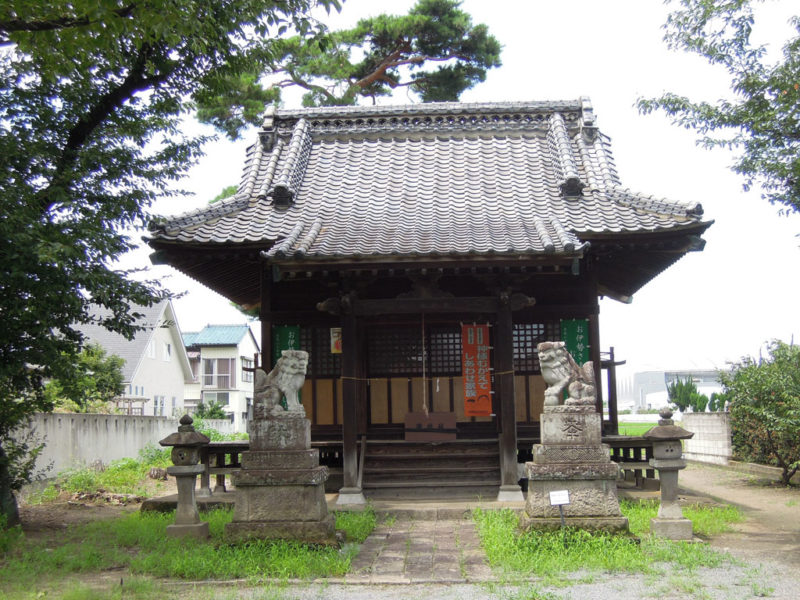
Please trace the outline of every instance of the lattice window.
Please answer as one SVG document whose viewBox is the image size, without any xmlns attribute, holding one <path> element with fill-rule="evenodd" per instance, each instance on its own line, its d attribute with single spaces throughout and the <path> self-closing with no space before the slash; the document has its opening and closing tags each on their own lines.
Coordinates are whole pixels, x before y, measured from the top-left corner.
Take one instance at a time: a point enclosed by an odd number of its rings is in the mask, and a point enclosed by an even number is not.
<svg viewBox="0 0 800 600">
<path fill-rule="evenodd" d="M 326 327 L 319 327 L 311 329 L 305 329 L 301 330 L 301 343 L 304 343 L 303 338 L 304 333 L 309 336 L 308 344 L 309 352 L 311 352 L 311 370 L 314 377 L 339 377 L 341 374 L 341 354 L 333 354 L 330 350 L 330 328 Z M 311 336 L 313 336 L 313 348 L 312 343 Z"/>
<path fill-rule="evenodd" d="M 540 374 L 540 368 L 536 346 L 543 341 L 556 341 L 561 339 L 560 326 L 559 321 L 550 321 L 542 323 L 515 323 L 513 327 L 513 345 L 514 367 L 515 372 L 519 374 Z"/>
<path fill-rule="evenodd" d="M 413 376 L 421 376 L 423 371 L 423 348 L 421 328 L 417 325 L 391 327 L 375 327 L 370 329 L 368 335 L 368 368 L 370 377 Z M 459 325 L 438 325 L 425 328 L 425 371 L 427 376 L 456 376 L 461 374 L 461 335 Z"/>
<path fill-rule="evenodd" d="M 439 326 L 430 328 L 428 345 L 429 351 L 429 361 L 428 366 L 431 376 L 455 376 L 461 374 L 461 356 L 462 348 L 460 328 L 456 325 L 451 327 Z"/>
<path fill-rule="evenodd" d="M 369 329 L 367 342 L 368 348 L 368 369 L 370 377 L 413 376 L 421 375 L 423 358 L 421 332 L 419 327 L 374 327 Z"/>
</svg>

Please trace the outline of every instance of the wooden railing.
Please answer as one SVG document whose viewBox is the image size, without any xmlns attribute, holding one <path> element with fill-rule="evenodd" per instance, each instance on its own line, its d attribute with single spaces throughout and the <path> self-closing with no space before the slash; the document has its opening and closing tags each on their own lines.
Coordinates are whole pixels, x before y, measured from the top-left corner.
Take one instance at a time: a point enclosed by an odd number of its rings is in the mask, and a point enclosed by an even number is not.
<svg viewBox="0 0 800 600">
<path fill-rule="evenodd" d="M 627 480 L 632 481 L 638 489 L 658 487 L 655 471 L 649 465 L 648 460 L 653 457 L 652 441 L 639 436 L 610 435 L 602 437 L 602 441 L 610 446 L 611 460 L 618 463 L 623 471 Z M 201 463 L 207 468 L 201 475 L 201 481 L 197 496 L 204 496 L 227 491 L 225 477 L 241 468 L 241 453 L 249 449 L 249 440 L 212 442 L 201 449 Z M 312 441 L 312 447 L 319 450 L 320 464 L 328 467 L 332 475 L 341 474 L 342 462 L 342 443 L 338 441 L 323 441 Z M 520 440 L 520 461 L 531 460 L 530 456 L 525 456 L 524 448 L 528 455 L 534 441 Z M 362 440 L 359 464 L 359 476 L 363 472 L 364 440 Z M 210 486 L 212 477 L 216 479 L 213 491 Z"/>
</svg>

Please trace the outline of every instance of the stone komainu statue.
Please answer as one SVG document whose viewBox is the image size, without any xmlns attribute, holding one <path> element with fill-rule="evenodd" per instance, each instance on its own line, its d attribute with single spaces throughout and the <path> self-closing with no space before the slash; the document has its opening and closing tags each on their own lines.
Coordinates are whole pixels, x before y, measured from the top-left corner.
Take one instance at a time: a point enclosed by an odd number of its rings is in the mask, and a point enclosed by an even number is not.
<svg viewBox="0 0 800 600">
<path fill-rule="evenodd" d="M 284 350 L 269 375 L 262 369 L 256 369 L 254 388 L 254 419 L 267 419 L 277 417 L 288 413 L 305 415 L 304 406 L 299 402 L 298 393 L 304 383 L 308 362 L 308 353 L 300 350 Z M 285 410 L 281 404 L 282 395 L 286 397 L 287 405 Z"/>
<path fill-rule="evenodd" d="M 565 404 L 570 405 L 595 405 L 595 384 L 593 364 L 590 360 L 581 367 L 577 364 L 567 350 L 564 342 L 541 342 L 537 347 L 542 375 L 548 387 L 545 391 L 544 406 L 556 406 L 561 404 L 564 391 L 569 394 Z"/>
</svg>

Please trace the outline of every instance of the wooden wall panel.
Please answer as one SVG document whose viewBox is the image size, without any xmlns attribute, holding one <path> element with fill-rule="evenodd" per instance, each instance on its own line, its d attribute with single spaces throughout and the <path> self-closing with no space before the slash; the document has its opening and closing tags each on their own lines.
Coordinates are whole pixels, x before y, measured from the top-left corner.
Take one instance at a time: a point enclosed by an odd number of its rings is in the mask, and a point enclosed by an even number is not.
<svg viewBox="0 0 800 600">
<path fill-rule="evenodd" d="M 542 376 L 540 375 L 531 375 L 529 378 L 530 399 L 529 397 L 531 420 L 538 422 L 543 411 L 544 401 L 544 392 L 547 386 Z"/>
<path fill-rule="evenodd" d="M 301 391 L 301 402 L 304 407 L 307 418 L 313 423 L 313 385 L 310 380 L 306 380 Z"/>
<path fill-rule="evenodd" d="M 431 404 L 433 411 L 442 412 L 450 412 L 450 378 L 446 377 L 434 377 L 432 380 L 433 400 Z"/>
<path fill-rule="evenodd" d="M 527 402 L 525 380 L 525 376 L 514 376 L 515 394 L 515 404 L 516 422 L 527 422 Z"/>
<path fill-rule="evenodd" d="M 368 387 L 370 402 L 370 423 L 375 424 L 385 424 L 389 423 L 388 406 L 387 379 L 384 378 L 380 379 L 371 379 Z"/>
<path fill-rule="evenodd" d="M 457 422 L 470 422 L 470 418 L 465 416 L 464 405 L 463 378 L 459 376 L 453 378 L 454 409 L 457 417 Z"/>
<path fill-rule="evenodd" d="M 414 377 L 412 380 L 412 390 L 413 412 L 418 412 L 422 411 L 423 401 L 423 381 L 421 377 Z M 431 399 L 428 397 L 428 406 L 430 411 Z"/>
<path fill-rule="evenodd" d="M 317 405 L 317 425 L 331 425 L 334 423 L 333 416 L 333 387 L 334 381 L 330 379 L 319 379 L 316 381 Z"/>
<path fill-rule="evenodd" d="M 343 420 L 343 381 L 341 378 L 336 380 L 337 392 L 337 398 L 336 411 L 337 417 L 336 424 L 342 424 Z"/>
<path fill-rule="evenodd" d="M 405 416 L 408 411 L 408 382 L 406 378 L 392 378 L 391 382 L 392 406 L 391 423 L 404 424 Z"/>
</svg>

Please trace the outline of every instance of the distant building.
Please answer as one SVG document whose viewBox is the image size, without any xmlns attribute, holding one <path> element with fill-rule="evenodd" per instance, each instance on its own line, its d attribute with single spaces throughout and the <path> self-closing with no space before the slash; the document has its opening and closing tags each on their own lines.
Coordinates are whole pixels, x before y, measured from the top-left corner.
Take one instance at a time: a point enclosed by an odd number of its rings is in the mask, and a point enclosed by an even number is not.
<svg viewBox="0 0 800 600">
<path fill-rule="evenodd" d="M 194 378 L 192 383 L 186 386 L 184 402 L 188 410 L 195 410 L 200 401 L 206 404 L 214 402 L 220 403 L 229 415 L 237 432 L 245 431 L 248 410 L 252 403 L 253 391 L 253 372 L 246 370 L 253 367 L 255 354 L 259 353 L 259 347 L 248 325 L 208 325 L 199 332 L 188 332 L 182 335 Z"/>
<path fill-rule="evenodd" d="M 669 402 L 667 392 L 668 385 L 675 382 L 690 379 L 694 382 L 699 392 L 708 396 L 712 393 L 722 391 L 717 370 L 684 369 L 686 370 L 656 371 L 650 371 L 638 372 L 633 375 L 632 384 L 622 384 L 619 389 L 619 408 L 630 408 L 635 411 L 661 408 Z"/>
<path fill-rule="evenodd" d="M 124 409 L 131 414 L 140 414 L 158 416 L 176 416 L 184 411 L 184 385 L 193 381 L 192 374 L 173 307 L 168 299 L 149 307 L 132 305 L 131 310 L 143 315 L 138 324 L 145 326 L 130 341 L 120 334 L 109 331 L 98 324 L 82 325 L 78 328 L 89 342 L 97 343 L 110 355 L 117 355 L 125 361 L 123 368 L 124 394 L 116 399 L 118 407 Z M 98 309 L 97 316 L 103 316 Z"/>
</svg>

